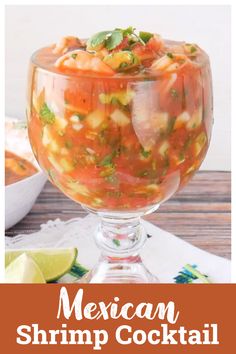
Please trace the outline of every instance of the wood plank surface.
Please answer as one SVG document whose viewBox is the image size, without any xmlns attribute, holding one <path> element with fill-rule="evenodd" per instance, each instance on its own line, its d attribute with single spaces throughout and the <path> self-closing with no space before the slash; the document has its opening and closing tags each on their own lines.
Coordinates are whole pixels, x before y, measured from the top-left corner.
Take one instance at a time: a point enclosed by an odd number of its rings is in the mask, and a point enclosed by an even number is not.
<svg viewBox="0 0 236 354">
<path fill-rule="evenodd" d="M 190 243 L 207 251 L 223 257 L 230 258 L 231 252 L 231 176 L 230 172 L 223 172 L 211 171 L 211 172 L 199 171 L 185 188 L 165 203 L 154 213 L 146 216 L 145 219 L 162 228 L 172 233 Z M 22 221 L 6 232 L 6 236 L 14 236 L 20 233 L 30 233 L 38 230 L 41 224 L 50 219 L 60 218 L 62 220 L 67 220 L 71 218 L 83 216 L 87 214 L 79 205 L 75 203 L 65 196 L 51 184 L 47 182 L 31 211 Z"/>
</svg>

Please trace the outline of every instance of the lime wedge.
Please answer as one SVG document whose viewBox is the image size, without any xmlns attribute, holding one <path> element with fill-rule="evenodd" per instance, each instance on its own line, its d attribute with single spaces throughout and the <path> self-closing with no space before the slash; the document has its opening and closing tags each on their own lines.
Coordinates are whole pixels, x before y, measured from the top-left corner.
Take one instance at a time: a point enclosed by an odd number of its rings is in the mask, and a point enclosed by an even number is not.
<svg viewBox="0 0 236 354">
<path fill-rule="evenodd" d="M 23 253 L 25 253 L 31 257 L 37 264 L 41 270 L 46 281 L 48 282 L 53 281 L 58 279 L 65 274 L 70 271 L 77 257 L 77 248 L 68 248 L 66 249 L 43 249 L 21 250 L 7 250 L 5 254 L 5 266 L 7 266 L 16 258 Z"/>
<path fill-rule="evenodd" d="M 25 253 L 23 253 L 18 257 L 6 268 L 5 273 L 5 282 L 8 283 L 45 283 L 45 280 L 41 271 L 39 267 L 35 261 L 29 256 Z"/>
</svg>

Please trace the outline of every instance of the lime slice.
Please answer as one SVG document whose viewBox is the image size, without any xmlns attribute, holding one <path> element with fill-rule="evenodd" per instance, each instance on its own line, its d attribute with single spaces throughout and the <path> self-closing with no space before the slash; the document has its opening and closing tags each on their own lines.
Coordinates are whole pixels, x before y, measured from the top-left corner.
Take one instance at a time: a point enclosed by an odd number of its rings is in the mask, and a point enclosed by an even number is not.
<svg viewBox="0 0 236 354">
<path fill-rule="evenodd" d="M 31 256 L 33 260 L 37 263 L 42 272 L 44 277 L 47 282 L 56 280 L 65 274 L 70 271 L 77 257 L 77 248 L 68 248 L 66 249 L 43 249 L 21 250 L 7 250 L 5 254 L 5 266 L 7 266 L 16 258 L 23 253 L 25 253 L 30 256 Z"/>
<path fill-rule="evenodd" d="M 23 253 L 18 257 L 6 268 L 5 273 L 5 282 L 8 283 L 45 283 L 45 280 L 41 271 L 39 267 L 35 261 L 29 256 L 25 253 Z"/>
</svg>

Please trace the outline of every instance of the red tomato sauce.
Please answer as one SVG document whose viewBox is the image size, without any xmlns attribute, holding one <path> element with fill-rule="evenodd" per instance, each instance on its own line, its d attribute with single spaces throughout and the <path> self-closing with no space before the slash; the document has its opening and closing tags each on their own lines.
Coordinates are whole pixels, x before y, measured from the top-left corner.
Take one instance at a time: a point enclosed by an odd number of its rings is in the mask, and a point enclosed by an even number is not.
<svg viewBox="0 0 236 354">
<path fill-rule="evenodd" d="M 5 185 L 9 185 L 14 183 L 31 176 L 39 171 L 34 167 L 32 163 L 21 157 L 20 157 L 13 153 L 8 151 L 5 151 Z"/>
<path fill-rule="evenodd" d="M 139 57 L 139 65 L 129 71 L 117 72 L 112 76 L 91 71 L 72 70 L 68 67 L 54 67 L 55 62 L 59 59 L 59 54 L 54 54 L 51 48 L 45 48 L 38 51 L 35 56 L 30 75 L 33 83 L 29 91 L 30 103 L 28 120 L 29 124 L 29 134 L 35 155 L 41 165 L 47 172 L 51 181 L 67 195 L 75 201 L 94 209 L 115 211 L 126 210 L 130 211 L 146 208 L 160 203 L 167 199 L 183 186 L 200 166 L 208 148 L 211 130 L 212 113 L 211 78 L 205 53 L 197 47 L 197 54 L 193 57 L 187 55 L 185 62 L 179 54 L 175 59 L 174 54 L 179 44 L 170 44 L 166 42 L 160 49 L 156 43 L 151 43 L 149 48 L 136 48 L 136 52 L 144 56 L 144 62 Z M 160 60 L 167 60 L 168 66 L 163 68 Z M 147 56 L 149 61 L 145 68 Z M 120 48 L 125 48 L 123 43 Z"/>
</svg>

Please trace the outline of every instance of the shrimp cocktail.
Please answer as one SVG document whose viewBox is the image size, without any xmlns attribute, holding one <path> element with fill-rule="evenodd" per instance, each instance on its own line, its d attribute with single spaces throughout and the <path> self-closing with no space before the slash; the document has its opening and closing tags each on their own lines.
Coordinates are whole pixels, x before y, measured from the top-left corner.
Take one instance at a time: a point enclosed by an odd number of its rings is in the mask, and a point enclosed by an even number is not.
<svg viewBox="0 0 236 354">
<path fill-rule="evenodd" d="M 118 29 L 97 33 L 87 40 L 82 40 L 76 37 L 64 37 L 57 44 L 40 49 L 32 56 L 29 77 L 28 121 L 29 135 L 33 151 L 40 165 L 46 172 L 50 181 L 66 195 L 86 209 L 102 217 L 96 235 L 96 241 L 102 252 L 101 260 L 86 279 L 91 282 L 152 282 L 157 280 L 150 274 L 141 261 L 138 252 L 147 237 L 140 223 L 140 217 L 157 209 L 159 205 L 169 198 L 187 183 L 200 166 L 206 154 L 209 144 L 212 122 L 212 97 L 210 65 L 207 54 L 196 44 L 163 40 L 159 35 L 147 32 L 136 32 L 134 28 L 130 27 L 126 29 Z"/>
</svg>

